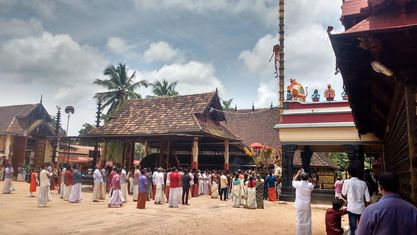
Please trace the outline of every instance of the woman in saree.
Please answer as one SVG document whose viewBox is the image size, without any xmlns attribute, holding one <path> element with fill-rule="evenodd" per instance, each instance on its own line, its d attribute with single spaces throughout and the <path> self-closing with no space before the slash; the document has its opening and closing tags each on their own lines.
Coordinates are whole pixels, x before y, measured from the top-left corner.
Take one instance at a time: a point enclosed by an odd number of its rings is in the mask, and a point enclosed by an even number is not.
<svg viewBox="0 0 417 235">
<path fill-rule="evenodd" d="M 217 199 L 219 196 L 219 188 L 217 176 L 216 176 L 214 172 L 211 176 L 211 198 L 213 199 Z"/>
<path fill-rule="evenodd" d="M 247 187 L 247 208 L 251 209 L 255 209 L 257 208 L 256 199 L 256 179 L 255 181 L 251 175 L 246 183 Z"/>
<path fill-rule="evenodd" d="M 243 181 L 239 178 L 239 174 L 236 173 L 234 176 L 232 183 L 232 197 L 233 207 L 235 208 L 239 208 L 241 205 L 241 198 L 243 190 Z"/>
<path fill-rule="evenodd" d="M 256 183 L 256 200 L 257 208 L 260 209 L 264 209 L 264 200 L 263 202 L 264 196 L 264 181 L 261 177 L 259 173 L 257 176 Z"/>
</svg>

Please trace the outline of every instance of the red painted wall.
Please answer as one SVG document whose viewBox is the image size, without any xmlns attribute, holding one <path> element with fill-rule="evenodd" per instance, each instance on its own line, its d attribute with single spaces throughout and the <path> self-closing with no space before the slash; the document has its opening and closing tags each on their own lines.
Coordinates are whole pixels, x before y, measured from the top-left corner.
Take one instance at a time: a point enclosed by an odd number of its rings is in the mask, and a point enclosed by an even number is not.
<svg viewBox="0 0 417 235">
<path fill-rule="evenodd" d="M 319 114 L 314 114 L 293 115 L 289 116 L 283 116 L 283 119 L 282 124 L 303 123 L 312 123 L 333 122 L 353 122 L 353 118 L 352 113 L 337 113 Z"/>
</svg>

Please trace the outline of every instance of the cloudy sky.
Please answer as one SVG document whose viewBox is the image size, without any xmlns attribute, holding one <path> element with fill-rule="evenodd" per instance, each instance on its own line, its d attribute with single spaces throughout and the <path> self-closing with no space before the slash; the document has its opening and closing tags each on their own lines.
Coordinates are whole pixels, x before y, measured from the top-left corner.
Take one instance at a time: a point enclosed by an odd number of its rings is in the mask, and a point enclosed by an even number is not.
<svg viewBox="0 0 417 235">
<path fill-rule="evenodd" d="M 63 107 L 72 104 L 76 109 L 70 123 L 70 134 L 76 134 L 84 122 L 93 123 L 95 111 L 94 93 L 103 89 L 91 83 L 97 78 L 105 78 L 102 74 L 105 67 L 110 64 L 127 63 L 130 72 L 136 71 L 137 79 L 178 81 L 177 91 L 181 94 L 209 92 L 218 88 L 223 99 L 233 98 L 233 104 L 240 108 L 269 107 L 272 101 L 276 106 L 275 82 L 272 63 L 267 62 L 272 52 L 272 46 L 277 43 L 278 21 L 277 0 L 125 0 L 121 1 L 105 0 L 0 0 L 0 80 L 1 94 L 0 105 L 9 105 L 39 102 L 42 93 L 44 104 L 51 115 L 56 113 L 56 105 Z M 339 21 L 342 0 L 286 0 L 286 86 L 290 78 L 295 78 L 311 91 L 318 88 L 321 94 L 328 83 L 333 84 L 339 99 L 342 91 L 342 79 L 335 75 L 335 59 L 326 31 L 328 25 L 335 25 L 335 31 L 343 31 Z M 150 94 L 150 88 L 137 91 L 144 96 Z"/>
</svg>

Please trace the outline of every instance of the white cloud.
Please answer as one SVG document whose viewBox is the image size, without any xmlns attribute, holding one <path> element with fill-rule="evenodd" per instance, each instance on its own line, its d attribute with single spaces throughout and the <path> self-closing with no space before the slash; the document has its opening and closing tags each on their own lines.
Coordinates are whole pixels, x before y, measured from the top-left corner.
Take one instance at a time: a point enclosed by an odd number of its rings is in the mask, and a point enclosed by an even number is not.
<svg viewBox="0 0 417 235">
<path fill-rule="evenodd" d="M 86 45 L 81 45 L 75 41 L 68 35 L 64 34 L 60 35 L 54 35 L 48 32 L 41 34 L 42 35 L 9 40 L 0 45 L 0 78 L 1 84 L 5 85 L 7 89 L 3 89 L 3 96 L 8 97 L 17 97 L 11 102 L 3 99 L 0 104 L 15 104 L 16 100 L 27 103 L 33 103 L 39 101 L 40 94 L 44 95 L 45 106 L 52 115 L 56 112 L 55 105 L 60 105 L 64 107 L 67 105 L 72 105 L 76 107 L 77 116 L 72 121 L 71 134 L 76 134 L 76 131 L 81 127 L 82 123 L 89 119 L 93 120 L 95 104 L 92 98 L 94 94 L 99 88 L 92 84 L 95 79 L 102 76 L 102 71 L 108 63 L 106 59 L 98 52 L 93 48 Z M 17 98 L 20 94 L 24 94 L 24 99 Z"/>
<path fill-rule="evenodd" d="M 262 19 L 269 24 L 273 24 L 276 18 L 275 13 L 277 7 L 276 3 L 269 0 L 209 0 L 211 1 L 203 0 L 135 0 L 135 4 L 138 9 L 151 10 L 169 9 L 170 10 L 186 10 L 195 13 L 207 13 L 207 11 L 213 12 L 221 10 L 233 13 L 251 12 L 256 14 Z"/>
<path fill-rule="evenodd" d="M 144 57 L 145 61 L 150 62 L 159 61 L 164 62 L 168 62 L 180 57 L 180 51 L 176 49 L 173 49 L 168 43 L 163 41 L 160 41 L 155 43 L 151 43 L 149 47 L 144 53 Z"/>
<path fill-rule="evenodd" d="M 269 59 L 272 53 L 272 49 L 274 44 L 276 44 L 277 39 L 271 35 L 268 34 L 258 40 L 258 41 L 252 50 L 246 50 L 241 52 L 238 59 L 243 61 L 245 65 L 251 72 L 266 73 L 273 71 L 273 61 L 269 63 Z"/>
<path fill-rule="evenodd" d="M 109 38 L 107 43 L 106 46 L 110 51 L 116 54 L 120 54 L 127 53 L 127 52 L 131 53 L 130 51 L 136 46 L 132 45 L 128 45 L 122 38 L 116 37 L 113 37 Z"/>
<path fill-rule="evenodd" d="M 274 91 L 275 86 L 274 86 L 273 82 L 261 82 L 258 88 L 257 89 L 257 95 L 255 103 L 255 107 L 258 108 L 269 107 L 271 103 L 271 102 L 275 105 L 276 105 L 275 101 L 276 99 L 276 95 Z"/>
<path fill-rule="evenodd" d="M 21 19 L 11 18 L 13 19 L 4 20 L 0 20 L 0 29 L 1 33 L 0 37 L 8 37 L 12 38 L 19 37 L 17 38 L 23 37 L 42 34 L 44 30 L 43 27 L 42 22 L 36 19 L 32 18 L 31 19 L 27 21 Z"/>
<path fill-rule="evenodd" d="M 332 84 L 338 94 L 342 92 L 343 82 L 340 76 L 335 76 L 335 59 L 331 44 L 324 26 L 314 23 L 310 23 L 287 35 L 285 41 L 285 88 L 289 83 L 289 79 L 294 78 L 304 86 L 309 88 L 309 100 L 312 91 L 317 88 L 321 94 L 328 84 Z M 242 60 L 247 69 L 255 75 L 262 81 L 271 80 L 274 69 L 272 63 L 269 63 L 268 60 L 272 53 L 272 47 L 278 41 L 276 36 L 268 34 L 258 40 L 253 49 L 242 51 L 238 59 Z M 260 100 L 259 96 L 257 99 Z"/>
<path fill-rule="evenodd" d="M 195 61 L 191 61 L 183 64 L 177 64 L 165 65 L 158 70 L 142 74 L 144 78 L 151 82 L 158 80 L 160 81 L 164 79 L 170 82 L 179 81 L 176 90 L 182 95 L 190 94 L 203 93 L 213 91 L 217 88 L 221 93 L 222 91 L 224 95 L 225 90 L 221 82 L 215 75 L 215 70 L 212 65 L 199 62 Z"/>
</svg>

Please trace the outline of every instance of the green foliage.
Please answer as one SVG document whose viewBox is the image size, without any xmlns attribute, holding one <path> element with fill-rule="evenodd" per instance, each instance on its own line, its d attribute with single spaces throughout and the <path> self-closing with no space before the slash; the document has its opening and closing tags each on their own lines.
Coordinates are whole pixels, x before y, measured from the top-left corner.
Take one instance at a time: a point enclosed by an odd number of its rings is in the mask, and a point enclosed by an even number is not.
<svg viewBox="0 0 417 235">
<path fill-rule="evenodd" d="M 155 96 L 159 97 L 176 96 L 178 95 L 178 92 L 174 90 L 177 84 L 177 81 L 170 83 L 164 79 L 162 82 L 158 81 L 154 82 L 155 83 L 149 84 L 152 86 L 152 90 Z"/>
<path fill-rule="evenodd" d="M 105 159 L 114 163 L 122 163 L 123 161 L 123 143 L 118 141 L 111 141 L 113 142 L 108 142 L 105 146 L 106 150 L 106 154 Z"/>
<path fill-rule="evenodd" d="M 96 128 L 95 127 L 94 125 L 88 123 L 84 123 L 78 133 L 79 133 L 79 136 L 83 136 L 85 135 L 92 130 Z"/>
<path fill-rule="evenodd" d="M 339 152 L 334 152 L 336 153 L 331 153 L 329 154 L 329 158 L 338 166 L 341 171 L 343 171 L 347 169 L 349 165 L 349 161 L 347 153 Z"/>
<path fill-rule="evenodd" d="M 232 105 L 233 99 L 228 99 L 230 100 L 221 100 L 222 106 L 224 111 L 225 110 L 230 110 L 232 109 Z"/>
<path fill-rule="evenodd" d="M 127 73 L 125 64 L 119 64 L 116 68 L 112 65 L 108 66 L 104 71 L 104 75 L 109 77 L 106 79 L 95 79 L 94 84 L 101 86 L 109 90 L 104 92 L 99 92 L 95 94 L 94 98 L 100 99 L 103 104 L 102 108 L 110 107 L 108 108 L 107 115 L 111 114 L 115 111 L 126 101 L 132 99 L 137 99 L 141 98 L 140 94 L 135 92 L 136 89 L 142 87 L 147 87 L 148 83 L 145 79 L 137 82 L 134 81 L 136 72 L 129 76 Z"/>
</svg>

